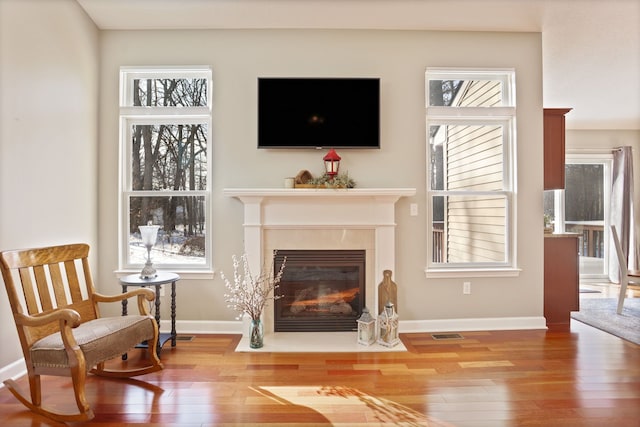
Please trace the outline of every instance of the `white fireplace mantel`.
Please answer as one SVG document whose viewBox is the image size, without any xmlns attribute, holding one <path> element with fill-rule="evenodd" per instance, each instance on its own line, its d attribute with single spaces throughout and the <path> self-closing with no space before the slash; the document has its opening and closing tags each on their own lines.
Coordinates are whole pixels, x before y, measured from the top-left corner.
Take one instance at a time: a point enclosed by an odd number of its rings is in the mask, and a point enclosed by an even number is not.
<svg viewBox="0 0 640 427">
<path fill-rule="evenodd" d="M 352 189 L 241 189 L 224 189 L 222 194 L 242 200 L 245 207 L 244 214 L 244 227 L 260 226 L 267 227 L 305 227 L 314 226 L 318 227 L 349 226 L 359 227 L 374 226 L 395 226 L 395 204 L 399 198 L 415 195 L 415 188 L 376 188 Z"/>
<path fill-rule="evenodd" d="M 415 196 L 416 188 L 368 188 L 346 189 L 312 189 L 228 188 L 223 190 L 224 196 L 238 198 L 244 205 L 244 248 L 251 271 L 259 271 L 264 264 L 264 237 L 267 232 L 282 230 L 306 230 L 307 240 L 309 230 L 317 230 L 318 240 L 326 235 L 326 230 L 345 232 L 349 230 L 365 230 L 372 233 L 374 242 L 372 258 L 374 276 L 367 281 L 367 294 L 375 297 L 373 304 L 377 307 L 377 297 L 374 284 L 382 280 L 382 274 L 385 269 L 395 271 L 395 204 L 402 197 Z M 314 242 L 306 241 L 303 244 L 313 246 Z"/>
<path fill-rule="evenodd" d="M 381 188 L 347 189 L 256 189 L 240 188 L 240 189 L 223 189 L 223 195 L 238 198 L 244 205 L 244 224 L 245 230 L 253 228 L 275 228 L 279 227 L 292 228 L 332 228 L 339 227 L 362 228 L 395 227 L 395 203 L 402 197 L 415 196 L 416 188 Z"/>
</svg>

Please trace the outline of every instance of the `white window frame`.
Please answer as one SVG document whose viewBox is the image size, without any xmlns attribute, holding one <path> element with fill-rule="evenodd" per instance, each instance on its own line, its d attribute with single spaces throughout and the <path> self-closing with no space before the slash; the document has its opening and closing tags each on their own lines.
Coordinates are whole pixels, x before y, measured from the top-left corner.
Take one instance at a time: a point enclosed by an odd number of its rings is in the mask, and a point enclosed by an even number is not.
<svg viewBox="0 0 640 427">
<path fill-rule="evenodd" d="M 484 69 L 436 68 L 428 67 L 425 74 L 426 139 L 427 153 L 426 165 L 427 211 L 427 260 L 424 274 L 429 278 L 472 277 L 513 277 L 518 275 L 515 229 L 516 219 L 515 195 L 516 191 L 516 116 L 515 69 Z M 502 125 L 504 142 L 503 151 L 503 190 L 492 193 L 506 197 L 505 224 L 505 261 L 492 263 L 433 263 L 433 214 L 432 201 L 434 196 L 481 194 L 473 192 L 431 190 L 431 171 L 429 131 L 431 126 L 443 124 Z M 429 106 L 429 80 L 483 80 L 502 81 L 502 105 L 498 107 L 471 107 Z"/>
<path fill-rule="evenodd" d="M 212 127 L 212 72 L 209 66 L 171 66 L 129 67 L 122 66 L 120 71 L 119 116 L 119 145 L 120 149 L 119 160 L 119 244 L 119 273 L 131 272 L 142 268 L 142 264 L 131 263 L 128 259 L 129 243 L 129 220 L 130 206 L 129 201 L 132 196 L 147 197 L 162 197 L 176 195 L 202 196 L 205 202 L 205 259 L 203 264 L 194 265 L 186 263 L 177 263 L 173 264 L 154 262 L 155 267 L 189 274 L 193 273 L 195 278 L 203 274 L 212 275 L 212 211 L 211 207 L 212 145 L 211 139 Z M 131 130 L 134 125 L 168 124 L 203 124 L 207 126 L 207 188 L 203 190 L 184 190 L 132 191 L 131 150 L 132 139 Z M 139 79 L 171 79 L 174 78 L 201 78 L 207 80 L 207 106 L 191 107 L 161 107 L 133 106 L 133 81 Z"/>
<path fill-rule="evenodd" d="M 604 226 L 603 230 L 604 238 L 603 272 L 600 274 L 591 275 L 580 271 L 580 280 L 601 283 L 609 280 L 609 263 L 607 263 L 609 251 L 613 249 L 610 246 L 610 206 L 612 179 L 613 155 L 610 150 L 585 150 L 567 149 L 565 164 L 603 164 L 603 186 Z M 565 233 L 565 190 L 549 190 L 554 192 L 555 221 L 554 228 L 554 233 Z"/>
</svg>

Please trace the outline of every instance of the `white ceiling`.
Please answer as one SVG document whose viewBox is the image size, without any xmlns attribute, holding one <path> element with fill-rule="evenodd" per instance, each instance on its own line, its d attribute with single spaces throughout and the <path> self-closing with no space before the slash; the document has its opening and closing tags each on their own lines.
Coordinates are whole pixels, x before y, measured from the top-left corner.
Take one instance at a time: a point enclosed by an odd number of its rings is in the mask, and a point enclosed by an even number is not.
<svg viewBox="0 0 640 427">
<path fill-rule="evenodd" d="M 489 31 L 542 32 L 544 88 L 544 107 L 572 107 L 573 111 L 567 115 L 567 127 L 571 129 L 640 129 L 640 0 L 76 0 L 101 30 L 129 29 L 181 29 L 240 28 L 245 29 L 268 28 L 388 29 Z"/>
</svg>

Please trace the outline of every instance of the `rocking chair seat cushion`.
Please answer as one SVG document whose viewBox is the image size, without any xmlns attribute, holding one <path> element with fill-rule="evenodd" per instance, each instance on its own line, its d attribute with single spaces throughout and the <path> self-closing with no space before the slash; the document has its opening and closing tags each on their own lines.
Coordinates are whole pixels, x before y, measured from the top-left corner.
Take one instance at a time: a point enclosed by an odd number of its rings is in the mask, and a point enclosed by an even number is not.
<svg viewBox="0 0 640 427">
<path fill-rule="evenodd" d="M 154 335 L 154 320 L 153 316 L 129 315 L 125 316 L 100 318 L 83 323 L 72 330 L 75 339 L 84 354 L 86 363 L 86 371 L 90 370 L 97 364 L 113 358 L 122 354 L 143 341 L 152 339 Z M 30 348 L 31 360 L 35 369 L 69 369 L 68 357 L 60 333 L 54 333 L 39 340 Z"/>
</svg>

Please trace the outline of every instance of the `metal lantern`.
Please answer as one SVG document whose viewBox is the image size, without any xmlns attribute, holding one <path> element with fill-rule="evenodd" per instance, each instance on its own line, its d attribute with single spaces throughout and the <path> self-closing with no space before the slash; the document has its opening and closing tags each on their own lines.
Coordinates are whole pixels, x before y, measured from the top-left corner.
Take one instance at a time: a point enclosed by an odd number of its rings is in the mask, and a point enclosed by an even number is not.
<svg viewBox="0 0 640 427">
<path fill-rule="evenodd" d="M 339 166 L 341 158 L 335 151 L 332 147 L 327 154 L 323 157 L 325 169 L 326 174 L 332 179 L 338 174 Z"/>
<path fill-rule="evenodd" d="M 368 309 L 365 306 L 362 311 L 362 314 L 358 320 L 357 318 L 358 330 L 358 336 L 357 343 L 363 345 L 368 346 L 374 343 L 376 339 L 376 334 L 375 319 L 371 315 Z"/>
<path fill-rule="evenodd" d="M 398 316 L 395 312 L 393 303 L 387 302 L 383 311 L 379 316 L 377 320 L 378 322 L 378 343 L 387 347 L 392 347 L 398 344 L 400 340 L 399 338 L 398 325 Z"/>
</svg>

